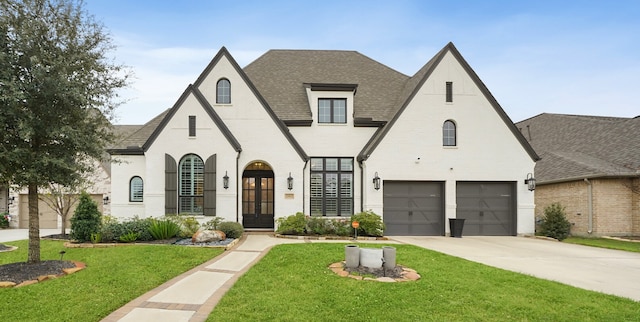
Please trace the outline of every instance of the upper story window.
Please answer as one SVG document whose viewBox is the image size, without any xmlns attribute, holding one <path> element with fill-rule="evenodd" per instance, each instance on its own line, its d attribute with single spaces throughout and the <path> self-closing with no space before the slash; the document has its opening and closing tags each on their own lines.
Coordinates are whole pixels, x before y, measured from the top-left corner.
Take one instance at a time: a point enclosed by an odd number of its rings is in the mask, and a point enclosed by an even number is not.
<svg viewBox="0 0 640 322">
<path fill-rule="evenodd" d="M 444 122 L 443 127 L 443 146 L 456 146 L 456 126 L 454 122 L 450 120 L 448 120 Z"/>
<path fill-rule="evenodd" d="M 230 92 L 230 82 L 228 79 L 222 78 L 224 79 L 220 79 L 217 83 L 216 92 L 216 103 L 219 104 L 229 104 L 231 103 Z"/>
<path fill-rule="evenodd" d="M 346 123 L 346 99 L 328 99 L 322 98 L 318 100 L 318 123 Z"/>
<path fill-rule="evenodd" d="M 189 128 L 189 137 L 195 137 L 196 135 L 196 116 L 192 116 L 189 116 L 189 122 L 188 126 Z"/>
<path fill-rule="evenodd" d="M 453 89 L 452 91 L 453 82 L 452 82 L 448 81 L 450 82 L 446 82 L 446 102 L 453 102 Z"/>
<path fill-rule="evenodd" d="M 143 182 L 142 178 L 138 176 L 135 176 L 131 178 L 130 183 L 130 192 L 129 201 L 132 202 L 142 202 L 143 200 Z"/>
</svg>

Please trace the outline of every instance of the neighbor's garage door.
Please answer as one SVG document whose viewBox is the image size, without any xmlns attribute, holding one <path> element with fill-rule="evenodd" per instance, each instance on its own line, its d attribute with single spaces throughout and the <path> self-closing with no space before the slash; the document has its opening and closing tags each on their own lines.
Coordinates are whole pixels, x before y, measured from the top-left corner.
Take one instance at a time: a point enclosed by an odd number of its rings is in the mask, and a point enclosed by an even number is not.
<svg viewBox="0 0 640 322">
<path fill-rule="evenodd" d="M 444 195 L 442 182 L 408 182 L 384 181 L 383 190 L 384 191 L 383 220 L 386 226 L 385 235 L 406 236 L 414 235 L 425 236 L 439 236 L 444 235 Z"/>
<path fill-rule="evenodd" d="M 40 218 L 39 223 L 39 228 L 44 229 L 50 229 L 61 228 L 58 222 L 58 216 L 54 209 L 53 209 L 44 201 L 39 199 L 38 208 Z M 28 194 L 20 194 L 19 223 L 19 228 L 27 229 L 29 226 Z M 103 194 L 92 194 L 91 196 L 92 200 L 96 203 L 100 212 L 103 212 Z M 78 202 L 74 200 L 75 204 L 71 208 L 67 217 L 66 228 L 71 228 L 70 221 Z M 79 196 L 74 197 L 79 199 Z"/>
<path fill-rule="evenodd" d="M 516 187 L 514 182 L 457 182 L 457 218 L 464 218 L 463 235 L 478 235 L 493 236 L 506 235 L 504 236 L 516 235 L 516 220 L 517 216 L 516 205 Z"/>
</svg>

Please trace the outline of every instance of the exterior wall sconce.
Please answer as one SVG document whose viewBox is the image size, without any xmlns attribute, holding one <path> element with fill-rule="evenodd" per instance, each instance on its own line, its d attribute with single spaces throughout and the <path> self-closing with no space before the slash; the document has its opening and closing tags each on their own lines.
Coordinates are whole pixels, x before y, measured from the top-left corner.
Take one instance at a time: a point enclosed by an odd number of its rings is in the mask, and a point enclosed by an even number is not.
<svg viewBox="0 0 640 322">
<path fill-rule="evenodd" d="M 528 190 L 530 191 L 534 191 L 536 187 L 536 180 L 530 172 L 529 174 L 528 172 L 527 177 L 524 182 L 524 183 L 528 185 Z"/>
<path fill-rule="evenodd" d="M 225 176 L 223 176 L 223 187 L 224 189 L 228 189 L 229 187 L 229 177 L 227 173 L 227 171 L 225 171 Z"/>
<path fill-rule="evenodd" d="M 291 177 L 291 173 L 289 173 L 289 177 L 287 179 L 287 186 L 288 190 L 292 190 L 293 188 L 293 180 L 294 180 L 292 176 Z"/>
<path fill-rule="evenodd" d="M 11 196 L 8 200 L 8 204 L 10 205 L 14 205 L 13 204 L 15 200 L 15 196 Z"/>
<path fill-rule="evenodd" d="M 108 205 L 110 201 L 110 200 L 109 196 L 105 196 L 103 199 L 103 205 Z"/>
<path fill-rule="evenodd" d="M 374 188 L 375 190 L 379 190 L 380 188 L 380 177 L 379 177 L 377 172 L 375 172 L 375 175 L 373 179 Z"/>
</svg>

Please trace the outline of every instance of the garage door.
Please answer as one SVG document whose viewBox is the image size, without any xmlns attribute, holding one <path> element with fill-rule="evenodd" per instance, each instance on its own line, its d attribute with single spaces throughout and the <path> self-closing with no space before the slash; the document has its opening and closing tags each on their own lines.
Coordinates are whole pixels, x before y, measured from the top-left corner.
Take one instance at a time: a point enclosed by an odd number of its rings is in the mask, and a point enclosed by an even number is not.
<svg viewBox="0 0 640 322">
<path fill-rule="evenodd" d="M 456 190 L 457 196 L 457 218 L 464 218 L 465 220 L 463 231 L 463 235 L 506 236 L 516 235 L 516 217 L 517 219 L 515 184 L 514 182 L 457 182 L 457 186 Z"/>
<path fill-rule="evenodd" d="M 423 236 L 439 236 L 444 235 L 444 195 L 442 182 L 406 182 L 384 181 L 383 188 L 384 193 L 383 220 L 386 226 L 385 235 L 406 236 L 416 235 Z"/>
</svg>

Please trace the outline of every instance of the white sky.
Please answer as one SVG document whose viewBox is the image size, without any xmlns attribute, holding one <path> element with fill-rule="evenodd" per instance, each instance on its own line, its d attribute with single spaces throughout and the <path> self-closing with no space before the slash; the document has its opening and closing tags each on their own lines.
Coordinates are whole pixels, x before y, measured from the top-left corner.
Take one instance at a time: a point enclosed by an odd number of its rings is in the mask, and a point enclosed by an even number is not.
<svg viewBox="0 0 640 322">
<path fill-rule="evenodd" d="M 128 101 L 117 110 L 118 124 L 142 124 L 173 105 L 188 84 L 192 83 L 223 45 L 243 67 L 270 49 L 320 49 L 355 50 L 394 69 L 411 76 L 451 40 L 515 123 L 541 113 L 556 113 L 632 117 L 640 115 L 640 105 L 637 100 L 640 82 L 640 1 L 528 1 L 438 1 L 317 1 L 123 0 L 86 0 L 86 9 L 105 25 L 118 48 L 114 53 L 116 61 L 130 66 L 135 75 L 132 86 L 120 94 Z"/>
</svg>

